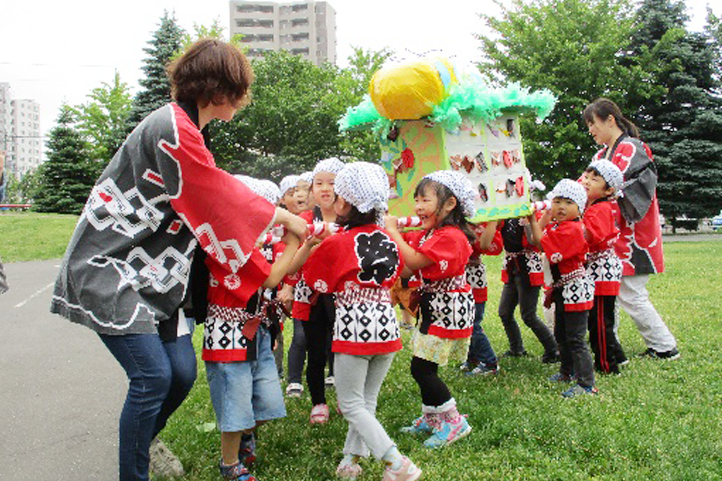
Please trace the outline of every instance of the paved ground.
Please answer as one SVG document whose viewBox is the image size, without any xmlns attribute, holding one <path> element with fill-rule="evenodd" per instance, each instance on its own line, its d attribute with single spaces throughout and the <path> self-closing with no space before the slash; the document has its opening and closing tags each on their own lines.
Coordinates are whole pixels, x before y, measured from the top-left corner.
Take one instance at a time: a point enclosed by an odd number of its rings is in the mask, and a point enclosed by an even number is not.
<svg viewBox="0 0 722 481">
<path fill-rule="evenodd" d="M 59 260 L 10 264 L 5 266 L 11 290 L 0 296 L 0 438 L 0 481 L 52 480 L 56 481 L 117 480 L 117 423 L 127 387 L 124 372 L 99 340 L 89 329 L 71 323 L 49 312 L 52 285 L 58 270 Z"/>
</svg>

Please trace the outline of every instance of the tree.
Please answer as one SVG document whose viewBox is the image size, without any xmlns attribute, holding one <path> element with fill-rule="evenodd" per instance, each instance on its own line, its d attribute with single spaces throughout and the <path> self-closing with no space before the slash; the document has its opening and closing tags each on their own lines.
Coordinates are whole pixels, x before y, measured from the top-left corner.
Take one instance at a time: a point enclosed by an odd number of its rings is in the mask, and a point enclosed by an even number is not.
<svg viewBox="0 0 722 481">
<path fill-rule="evenodd" d="M 40 212 L 71 213 L 77 214 L 81 212 L 92 187 L 99 173 L 99 163 L 95 163 L 90 160 L 86 143 L 81 133 L 75 129 L 74 124 L 76 120 L 70 107 L 64 104 L 61 108 L 56 127 L 51 130 L 47 144 L 47 154 L 48 160 L 38 168 L 39 181 L 41 186 L 35 194 L 33 209 Z"/>
<path fill-rule="evenodd" d="M 628 48 L 632 27 L 632 10 L 627 0 L 513 0 L 508 8 L 497 2 L 502 10 L 500 18 L 480 14 L 495 35 L 478 35 L 484 58 L 479 65 L 480 71 L 492 82 L 517 82 L 534 90 L 548 88 L 558 96 L 557 105 L 549 117 L 541 123 L 536 123 L 533 118 L 525 117 L 521 119 L 525 157 L 533 176 L 551 184 L 563 177 L 576 178 L 590 160 L 595 150 L 581 117 L 584 107 L 597 97 L 604 96 L 618 102 L 623 109 L 631 108 L 626 101 L 626 94 L 634 85 L 641 99 L 651 96 L 657 89 L 649 80 L 650 74 L 638 64 L 620 65 L 617 57 Z"/>
<path fill-rule="evenodd" d="M 181 48 L 185 34 L 184 30 L 177 25 L 175 17 L 166 11 L 161 19 L 160 25 L 157 31 L 153 34 L 153 38 L 148 42 L 149 46 L 143 49 L 148 56 L 144 61 L 143 71 L 145 76 L 138 81 L 142 89 L 136 95 L 133 102 L 125 135 L 150 113 L 168 103 L 171 99 L 170 83 L 166 73 L 167 66 Z"/>
<path fill-rule="evenodd" d="M 243 110 L 230 123 L 213 123 L 213 152 L 219 167 L 253 176 L 278 180 L 284 175 L 310 169 L 318 159 L 340 154 L 340 134 L 336 123 L 346 107 L 339 104 L 335 90 L 336 68 L 329 64 L 319 67 L 297 56 L 282 52 L 268 52 L 263 59 L 253 61 L 255 79 L 252 89 L 252 103 Z"/>
<path fill-rule="evenodd" d="M 128 85 L 120 80 L 120 74 L 116 71 L 112 85 L 104 82 L 101 87 L 93 89 L 88 96 L 90 102 L 71 108 L 78 121 L 78 131 L 88 139 L 91 159 L 101 161 L 105 166 L 125 140 L 125 131 L 131 106 L 131 96 Z"/>
<path fill-rule="evenodd" d="M 722 101 L 719 96 L 720 88 L 719 69 L 720 53 L 718 40 L 712 35 L 714 29 L 710 24 L 705 32 L 689 32 L 685 30 L 686 8 L 683 3 L 669 0 L 644 0 L 636 14 L 637 28 L 632 38 L 631 50 L 633 55 L 647 59 L 655 67 L 653 81 L 664 88 L 662 94 L 637 108 L 634 118 L 641 130 L 641 136 L 653 151 L 658 167 L 658 196 L 662 212 L 671 220 L 684 216 L 701 218 L 714 215 L 719 207 L 719 200 L 722 196 L 722 185 L 719 181 L 722 176 Z"/>
<path fill-rule="evenodd" d="M 40 179 L 38 169 L 27 171 L 21 178 L 11 174 L 7 180 L 7 188 L 5 202 L 12 204 L 22 204 L 33 203 L 35 195 L 40 188 Z"/>
</svg>

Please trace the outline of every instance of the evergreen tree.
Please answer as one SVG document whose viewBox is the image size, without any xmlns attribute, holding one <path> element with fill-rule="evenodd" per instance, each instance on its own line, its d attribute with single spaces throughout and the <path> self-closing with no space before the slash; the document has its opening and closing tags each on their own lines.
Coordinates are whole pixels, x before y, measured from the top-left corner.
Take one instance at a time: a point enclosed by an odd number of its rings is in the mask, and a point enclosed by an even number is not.
<svg viewBox="0 0 722 481">
<path fill-rule="evenodd" d="M 63 105 L 61 109 L 55 128 L 51 130 L 47 144 L 47 154 L 48 160 L 39 167 L 38 172 L 40 188 L 35 192 L 33 210 L 41 212 L 70 213 L 76 214 L 80 213 L 99 173 L 98 163 L 94 163 L 89 160 L 86 143 L 81 133 L 74 128 L 74 118 L 70 107 Z"/>
<path fill-rule="evenodd" d="M 684 28 L 688 17 L 683 3 L 670 0 L 645 0 L 637 12 L 638 27 L 632 38 L 631 48 L 637 62 L 641 57 L 654 66 L 654 82 L 664 88 L 663 94 L 640 105 L 634 118 L 641 131 L 641 137 L 652 149 L 658 168 L 659 179 L 657 192 L 661 210 L 674 223 L 674 219 L 683 216 L 698 218 L 714 215 L 718 209 L 722 190 L 722 101 L 719 96 L 720 87 L 719 72 L 719 51 L 716 39 L 707 32 L 689 32 Z"/>
<path fill-rule="evenodd" d="M 153 38 L 148 42 L 149 46 L 143 49 L 148 56 L 144 61 L 143 71 L 146 76 L 138 81 L 142 89 L 136 95 L 133 101 L 128 123 L 128 132 L 132 129 L 151 112 L 171 101 L 170 83 L 166 73 L 167 66 L 181 48 L 185 37 L 185 31 L 177 25 L 175 17 L 166 11 L 161 19 L 160 25 L 157 31 L 153 34 Z"/>
<path fill-rule="evenodd" d="M 618 59 L 619 53 L 627 50 L 632 27 L 633 11 L 628 0 L 513 0 L 503 6 L 501 16 L 480 15 L 493 33 L 478 36 L 484 57 L 478 68 L 492 81 L 517 82 L 533 90 L 549 89 L 559 97 L 553 112 L 540 124 L 527 114 L 520 119 L 525 156 L 532 175 L 550 185 L 564 177 L 576 178 L 589 161 L 597 148 L 591 140 L 580 115 L 586 105 L 597 97 L 606 96 L 617 102 L 626 111 L 630 108 L 625 96 L 633 84 L 642 98 L 648 97 L 656 87 L 648 81 L 649 73 L 640 65 L 620 66 Z"/>
</svg>

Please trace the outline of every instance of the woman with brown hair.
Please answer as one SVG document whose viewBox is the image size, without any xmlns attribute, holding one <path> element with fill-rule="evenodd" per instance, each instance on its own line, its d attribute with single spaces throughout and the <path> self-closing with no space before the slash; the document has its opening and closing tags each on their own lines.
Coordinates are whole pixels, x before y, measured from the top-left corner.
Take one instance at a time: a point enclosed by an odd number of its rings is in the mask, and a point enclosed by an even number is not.
<svg viewBox="0 0 722 481">
<path fill-rule="evenodd" d="M 167 420 L 185 398 L 196 377 L 195 353 L 189 336 L 191 329 L 180 308 L 188 291 L 190 268 L 197 245 L 225 271 L 224 283 L 233 288 L 247 270 L 257 269 L 250 254 L 260 236 L 273 224 L 284 224 L 295 236 L 305 236 L 306 222 L 266 201 L 229 174 L 217 168 L 208 147 L 207 124 L 214 119 L 229 121 L 248 100 L 253 73 L 249 62 L 237 47 L 216 39 L 203 39 L 190 46 L 168 69 L 174 101 L 152 112 L 133 130 L 99 178 L 90 195 L 68 247 L 54 292 L 51 311 L 94 330 L 126 372 L 130 383 L 120 420 L 119 473 L 120 480 L 149 480 L 149 446 Z"/>
<path fill-rule="evenodd" d="M 661 229 L 659 219 L 659 207 L 656 194 L 657 171 L 650 148 L 640 140 L 638 128 L 623 116 L 618 106 L 610 99 L 598 98 L 584 109 L 583 117 L 595 142 L 603 147 L 593 159 L 606 159 L 615 164 L 624 173 L 623 196 L 618 201 L 620 212 L 618 216 L 620 235 L 615 245 L 615 250 L 623 265 L 623 277 L 618 298 L 619 303 L 634 321 L 647 346 L 642 356 L 661 359 L 675 359 L 680 356 L 675 339 L 650 301 L 646 285 L 649 280 L 649 275 L 663 272 L 664 266 Z"/>
</svg>

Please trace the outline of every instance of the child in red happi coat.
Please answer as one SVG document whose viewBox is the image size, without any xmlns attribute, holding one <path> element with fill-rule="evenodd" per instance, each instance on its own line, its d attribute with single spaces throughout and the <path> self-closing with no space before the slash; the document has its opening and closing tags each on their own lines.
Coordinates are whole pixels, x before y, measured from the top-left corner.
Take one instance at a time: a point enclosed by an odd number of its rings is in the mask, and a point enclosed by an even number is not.
<svg viewBox="0 0 722 481">
<path fill-rule="evenodd" d="M 475 191 L 468 179 L 454 171 L 437 171 L 424 177 L 415 189 L 415 209 L 422 222 L 422 230 L 400 235 L 396 217 L 387 217 L 386 226 L 391 236 L 399 245 L 405 262 L 421 281 L 420 294 L 420 323 L 412 339 L 413 357 L 411 363 L 411 372 L 421 391 L 422 403 L 422 415 L 403 431 L 413 433 L 433 433 L 424 443 L 429 448 L 443 447 L 470 434 L 472 428 L 460 413 L 448 387 L 438 376 L 438 368 L 453 360 L 462 361 L 466 359 L 474 322 L 474 299 L 464 271 L 472 252 L 470 243 L 476 239 L 465 217 L 473 215 Z"/>
<path fill-rule="evenodd" d="M 615 332 L 615 305 L 620 288 L 623 265 L 613 249 L 620 233 L 616 221 L 618 207 L 615 199 L 623 184 L 623 175 L 620 169 L 608 160 L 594 160 L 585 171 L 580 181 L 587 193 L 587 205 L 584 217 L 585 237 L 589 245 L 589 252 L 586 265 L 587 273 L 595 284 L 594 304 L 589 316 L 589 338 L 595 358 L 595 368 L 604 373 L 619 373 L 619 364 L 627 361 Z"/>
<path fill-rule="evenodd" d="M 587 202 L 586 190 L 579 183 L 569 179 L 562 179 L 548 196 L 552 201 L 552 206 L 538 221 L 533 213 L 529 218 L 532 228 L 535 242 L 540 244 L 549 261 L 553 279 L 550 294 L 555 306 L 555 325 L 554 332 L 559 349 L 561 361 L 560 371 L 550 378 L 555 381 L 569 382 L 576 379 L 577 383 L 562 394 L 566 397 L 572 397 L 583 394 L 596 394 L 597 390 L 595 386 L 593 364 L 587 343 L 587 326 L 589 310 L 593 307 L 594 284 L 586 273 L 584 262 L 589 248 L 584 236 L 584 229 L 581 217 Z"/>
</svg>

